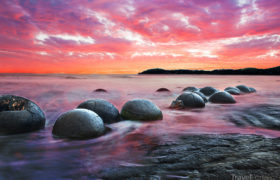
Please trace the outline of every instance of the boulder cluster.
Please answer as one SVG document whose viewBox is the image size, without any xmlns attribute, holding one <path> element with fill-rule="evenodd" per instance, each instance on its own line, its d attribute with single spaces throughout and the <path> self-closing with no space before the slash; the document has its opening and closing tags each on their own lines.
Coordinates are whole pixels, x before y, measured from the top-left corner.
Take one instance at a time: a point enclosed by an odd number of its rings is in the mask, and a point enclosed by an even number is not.
<svg viewBox="0 0 280 180">
<path fill-rule="evenodd" d="M 153 103 L 149 100 L 143 99 L 137 99 L 131 100 L 125 103 L 120 114 L 118 109 L 111 103 L 102 99 L 90 99 L 78 105 L 77 108 L 64 113 L 59 116 L 54 125 L 52 132 L 55 137 L 85 139 L 98 137 L 106 133 L 107 128 L 106 124 L 116 123 L 122 120 L 150 121 L 155 120 L 161 120 L 163 117 L 161 110 Z M 25 98 L 11 95 L 0 96 L 0 134 L 14 134 L 35 131 L 44 128 L 46 119 L 44 114 L 40 107 L 33 102 Z"/>
<path fill-rule="evenodd" d="M 57 120 L 54 125 L 53 129 L 53 133 L 55 136 L 67 138 L 92 138 L 100 136 L 106 133 L 106 124 L 116 123 L 122 120 L 134 120 L 141 121 L 162 120 L 162 112 L 155 104 L 148 100 L 142 99 L 136 99 L 126 102 L 123 107 L 120 114 L 116 107 L 111 103 L 105 100 L 101 99 L 92 99 L 84 102 L 78 105 L 76 109 L 69 111 L 61 115 Z"/>
<path fill-rule="evenodd" d="M 77 108 L 64 113 L 59 116 L 54 125 L 52 132 L 55 137 L 85 139 L 98 137 L 106 133 L 109 128 L 105 125 L 118 122 L 124 120 L 149 121 L 163 119 L 162 111 L 152 102 L 150 100 L 142 99 L 134 99 L 129 101 L 124 104 L 120 112 L 112 103 L 102 99 L 91 99 L 78 104 Z M 22 97 L 11 95 L 0 96 L 0 134 L 14 134 L 34 131 L 44 128 L 46 119 L 44 114 L 40 107 L 30 100 Z M 236 103 L 236 101 L 232 95 L 237 95 L 256 92 L 254 88 L 243 85 L 240 85 L 235 87 L 227 87 L 224 91 L 220 91 L 212 87 L 206 87 L 199 89 L 195 87 L 188 87 L 183 89 L 183 93 L 177 97 L 175 101 L 172 101 L 171 108 L 177 108 L 181 109 L 188 108 L 203 108 L 207 102 L 213 103 L 228 104 Z M 161 88 L 156 91 L 159 92 L 169 92 L 169 90 L 165 88 Z"/>
<path fill-rule="evenodd" d="M 232 104 L 236 103 L 236 102 L 235 98 L 231 95 L 239 95 L 249 93 L 253 93 L 257 91 L 254 88 L 245 86 L 246 85 L 239 85 L 235 87 L 228 87 L 223 90 L 225 91 L 219 91 L 219 90 L 209 86 L 200 89 L 195 87 L 187 87 L 183 89 L 183 93 L 176 98 L 171 104 L 170 108 L 180 109 L 189 108 L 203 108 L 207 102 L 213 103 L 224 104 Z"/>
</svg>

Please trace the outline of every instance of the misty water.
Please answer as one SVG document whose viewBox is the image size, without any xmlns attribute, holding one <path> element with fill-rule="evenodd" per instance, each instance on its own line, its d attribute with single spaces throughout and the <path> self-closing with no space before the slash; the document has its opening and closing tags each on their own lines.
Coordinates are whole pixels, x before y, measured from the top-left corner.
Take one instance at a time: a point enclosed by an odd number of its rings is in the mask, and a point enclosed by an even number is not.
<svg viewBox="0 0 280 180">
<path fill-rule="evenodd" d="M 245 127 L 239 127 L 224 118 L 240 109 L 265 104 L 280 105 L 280 76 L 233 76 L 179 75 L 84 75 L 0 75 L 0 94 L 11 94 L 26 97 L 38 104 L 44 112 L 47 118 L 45 129 L 29 133 L 14 135 L 0 135 L 0 179 L 52 179 L 56 178 L 63 179 L 85 179 L 89 176 L 97 177 L 99 172 L 107 168 L 119 166 L 142 166 L 141 162 L 145 154 L 145 147 L 165 141 L 176 141 L 177 137 L 183 134 L 218 134 L 233 133 L 262 135 L 268 138 L 280 137 L 280 131 L 249 126 Z M 120 110 L 126 101 L 136 98 L 151 99 L 163 112 L 163 120 L 148 122 L 124 121 L 109 125 L 112 130 L 105 135 L 95 139 L 83 140 L 70 140 L 53 138 L 51 131 L 56 119 L 62 113 L 75 108 L 82 102 L 92 98 L 100 98 L 110 101 Z M 183 88 L 190 86 L 202 87 L 211 86 L 221 90 L 229 86 L 234 86 L 244 84 L 255 88 L 257 93 L 235 96 L 237 104 L 225 105 L 207 103 L 205 108 L 190 110 L 171 110 L 168 105 L 181 93 Z M 167 88 L 172 92 L 154 92 L 159 88 Z M 108 93 L 93 91 L 99 88 L 107 89 Z"/>
</svg>

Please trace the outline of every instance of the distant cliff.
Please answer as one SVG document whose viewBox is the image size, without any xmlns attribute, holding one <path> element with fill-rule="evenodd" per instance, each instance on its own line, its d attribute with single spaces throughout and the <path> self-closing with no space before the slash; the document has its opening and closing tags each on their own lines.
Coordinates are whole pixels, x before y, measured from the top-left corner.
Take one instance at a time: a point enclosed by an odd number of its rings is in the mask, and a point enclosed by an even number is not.
<svg viewBox="0 0 280 180">
<path fill-rule="evenodd" d="M 276 67 L 265 69 L 249 68 L 233 70 L 234 69 L 219 69 L 210 71 L 198 70 L 184 70 L 186 69 L 170 70 L 160 69 L 158 68 L 146 70 L 138 74 L 204 74 L 223 75 L 280 75 L 280 66 Z"/>
</svg>

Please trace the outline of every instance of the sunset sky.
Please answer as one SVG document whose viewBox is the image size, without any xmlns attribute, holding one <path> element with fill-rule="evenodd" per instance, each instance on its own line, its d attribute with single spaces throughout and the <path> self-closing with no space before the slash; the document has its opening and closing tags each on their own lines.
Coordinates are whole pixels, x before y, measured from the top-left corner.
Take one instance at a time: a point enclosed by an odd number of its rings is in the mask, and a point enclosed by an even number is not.
<svg viewBox="0 0 280 180">
<path fill-rule="evenodd" d="M 180 69 L 201 69 L 242 68 L 249 67 L 266 68 L 280 65 L 280 0 L 0 0 L 0 73 L 7 73 L 122 73 L 132 74 L 151 68 Z"/>
</svg>

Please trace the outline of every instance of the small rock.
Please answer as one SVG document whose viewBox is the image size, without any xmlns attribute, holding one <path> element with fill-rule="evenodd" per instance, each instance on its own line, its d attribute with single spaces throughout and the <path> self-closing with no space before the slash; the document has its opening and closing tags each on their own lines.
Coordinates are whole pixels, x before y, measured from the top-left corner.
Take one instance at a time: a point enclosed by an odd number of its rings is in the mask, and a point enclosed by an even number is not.
<svg viewBox="0 0 280 180">
<path fill-rule="evenodd" d="M 154 120 L 161 120 L 163 117 L 161 110 L 154 104 L 151 101 L 143 99 L 135 99 L 127 102 L 126 102 L 121 111 L 121 115 L 123 119 L 130 120 L 141 120 L 145 121 Z"/>
<path fill-rule="evenodd" d="M 155 91 L 157 92 L 170 92 L 170 90 L 166 88 L 160 88 Z"/>
<path fill-rule="evenodd" d="M 240 85 L 236 86 L 241 92 L 246 93 L 250 93 L 250 90 L 247 86 L 243 85 Z"/>
<path fill-rule="evenodd" d="M 216 93 L 212 95 L 209 99 L 210 102 L 215 103 L 227 104 L 236 103 L 235 99 L 227 92 L 216 92 Z"/>
<path fill-rule="evenodd" d="M 205 107 L 205 103 L 202 97 L 201 98 L 198 94 L 190 92 L 185 92 L 183 93 L 179 96 L 177 97 L 176 101 L 180 100 L 182 101 L 185 108 L 201 108 Z"/>
<path fill-rule="evenodd" d="M 218 90 L 212 87 L 205 87 L 201 89 L 200 88 L 200 92 L 204 94 L 206 96 L 210 96 L 216 92 L 218 92 Z"/>
<path fill-rule="evenodd" d="M 191 91 L 189 92 L 199 91 L 199 89 L 195 87 L 194 87 L 190 86 L 192 87 L 187 87 L 182 90 L 185 91 Z"/>
<path fill-rule="evenodd" d="M 109 102 L 102 99 L 90 99 L 92 100 L 88 100 L 80 104 L 77 108 L 81 108 L 90 110 L 98 114 L 102 119 L 104 123 L 114 123 L 119 121 L 120 119 L 119 111 L 118 110 L 114 105 Z"/>
<path fill-rule="evenodd" d="M 14 134 L 34 131 L 37 130 L 44 128 L 45 124 L 45 116 L 43 112 L 40 108 L 40 107 L 30 100 L 27 99 L 19 96 L 9 95 L 2 95 L 4 96 L 0 96 L 0 134 Z"/>
<path fill-rule="evenodd" d="M 57 136 L 64 138 L 78 138 L 82 139 L 87 138 L 92 138 L 97 137 L 105 133 L 105 128 L 104 124 L 102 120 L 95 112 L 85 109 L 75 109 L 73 110 L 72 110 L 62 114 L 56 121 L 53 128 L 52 133 Z"/>
</svg>

